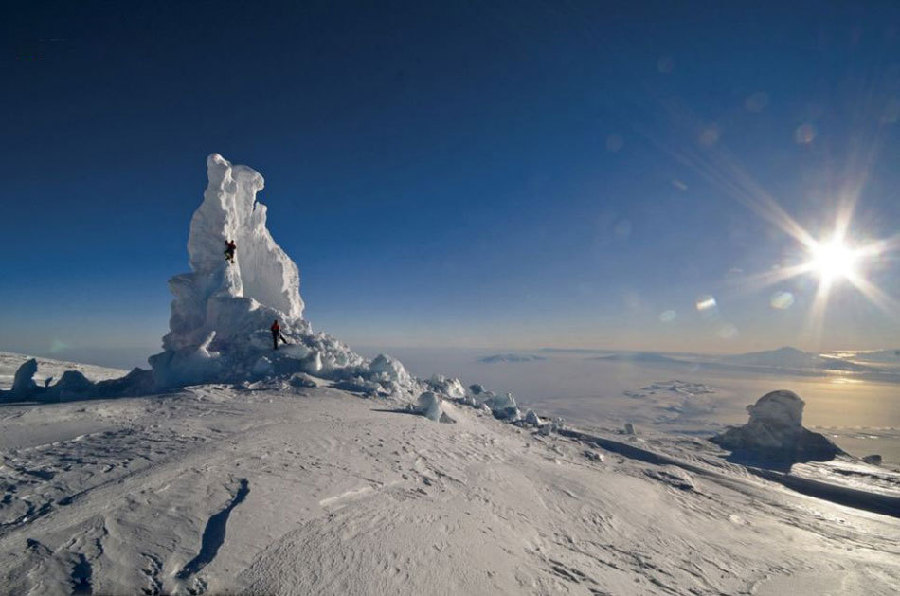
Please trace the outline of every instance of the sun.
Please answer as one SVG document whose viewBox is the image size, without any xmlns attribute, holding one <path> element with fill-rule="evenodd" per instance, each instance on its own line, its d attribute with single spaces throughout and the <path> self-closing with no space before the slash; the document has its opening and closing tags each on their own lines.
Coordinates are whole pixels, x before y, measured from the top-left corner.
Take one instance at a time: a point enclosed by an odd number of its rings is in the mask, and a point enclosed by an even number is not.
<svg viewBox="0 0 900 596">
<path fill-rule="evenodd" d="M 818 274 L 821 283 L 827 284 L 844 279 L 852 280 L 857 277 L 856 267 L 859 256 L 856 250 L 837 237 L 825 243 L 815 243 L 808 248 L 812 258 L 809 264 L 811 270 Z"/>
</svg>

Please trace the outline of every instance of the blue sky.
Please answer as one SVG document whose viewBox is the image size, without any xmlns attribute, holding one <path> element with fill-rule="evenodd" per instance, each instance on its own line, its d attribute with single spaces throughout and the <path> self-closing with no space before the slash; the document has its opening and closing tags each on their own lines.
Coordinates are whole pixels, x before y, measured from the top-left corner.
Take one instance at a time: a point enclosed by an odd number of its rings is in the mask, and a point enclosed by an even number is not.
<svg viewBox="0 0 900 596">
<path fill-rule="evenodd" d="M 889 3 L 802 3 L 530 2 L 267 3 L 194 2 L 181 5 L 41 2 L 21 6 L 7 17 L 2 38 L 4 172 L 0 293 L 0 349 L 81 354 L 153 349 L 168 326 L 169 276 L 187 269 L 187 225 L 205 186 L 205 156 L 213 151 L 262 171 L 273 236 L 301 266 L 302 290 L 312 324 L 353 344 L 393 346 L 592 347 L 654 350 L 738 351 L 792 345 L 808 349 L 894 348 L 900 323 L 847 282 L 834 285 L 824 317 L 810 324 L 818 280 L 810 273 L 763 288 L 750 278 L 803 256 L 796 240 L 762 216 L 757 204 L 767 195 L 817 238 L 830 233 L 841 201 L 851 197 L 857 206 L 849 235 L 858 243 L 886 238 L 900 230 L 900 11 Z M 884 251 L 867 265 L 863 274 L 889 297 L 900 298 L 900 272 L 895 253 Z M 715 309 L 696 309 L 705 295 L 716 298 Z"/>
</svg>

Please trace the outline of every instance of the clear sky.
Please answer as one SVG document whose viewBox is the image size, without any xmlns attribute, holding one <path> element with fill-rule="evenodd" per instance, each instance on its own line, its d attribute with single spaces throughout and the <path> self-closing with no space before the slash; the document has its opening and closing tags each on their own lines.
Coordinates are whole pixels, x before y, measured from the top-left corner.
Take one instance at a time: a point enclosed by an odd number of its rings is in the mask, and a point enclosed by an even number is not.
<svg viewBox="0 0 900 596">
<path fill-rule="evenodd" d="M 857 283 L 836 278 L 824 309 L 815 303 L 822 277 L 812 270 L 765 285 L 758 277 L 809 259 L 791 221 L 825 242 L 844 207 L 856 206 L 846 234 L 853 247 L 891 238 L 900 228 L 900 9 L 896 2 L 519 2 L 57 2 L 20 3 L 4 15 L 0 60 L 3 166 L 0 275 L 0 349 L 69 354 L 155 348 L 168 326 L 168 277 L 187 269 L 187 226 L 205 185 L 205 156 L 213 151 L 263 172 L 272 235 L 299 264 L 309 320 L 353 345 L 499 347 L 595 347 L 650 350 L 739 351 L 792 345 L 809 350 L 899 347 L 900 324 L 892 308 L 900 295 L 900 271 L 895 244 L 879 244 L 856 265 Z"/>
</svg>

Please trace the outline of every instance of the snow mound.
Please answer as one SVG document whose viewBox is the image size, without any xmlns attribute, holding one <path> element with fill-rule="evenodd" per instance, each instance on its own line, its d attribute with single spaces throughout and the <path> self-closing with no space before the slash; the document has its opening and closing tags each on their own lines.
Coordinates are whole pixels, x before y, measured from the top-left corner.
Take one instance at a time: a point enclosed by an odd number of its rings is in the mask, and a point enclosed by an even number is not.
<svg viewBox="0 0 900 596">
<path fill-rule="evenodd" d="M 777 390 L 766 394 L 758 400 L 756 404 L 748 406 L 749 422 L 744 426 L 732 427 L 710 440 L 740 456 L 756 459 L 797 462 L 804 461 L 825 461 L 830 460 L 843 453 L 835 444 L 822 435 L 808 430 L 802 427 L 802 411 L 805 404 L 796 393 L 786 390 Z"/>
</svg>

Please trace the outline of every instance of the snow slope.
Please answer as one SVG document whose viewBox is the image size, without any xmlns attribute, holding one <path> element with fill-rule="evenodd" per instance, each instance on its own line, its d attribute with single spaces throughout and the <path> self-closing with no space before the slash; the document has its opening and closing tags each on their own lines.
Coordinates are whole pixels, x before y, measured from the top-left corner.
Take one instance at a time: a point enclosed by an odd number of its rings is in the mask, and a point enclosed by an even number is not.
<svg viewBox="0 0 900 596">
<path fill-rule="evenodd" d="M 449 593 L 481 594 L 508 593 L 637 594 L 703 593 L 892 594 L 900 580 L 900 520 L 800 495 L 720 459 L 718 449 L 703 440 L 632 436 L 634 448 L 671 452 L 663 465 L 607 451 L 577 440 L 501 423 L 480 409 L 445 405 L 457 423 L 440 424 L 399 411 L 392 400 L 366 398 L 329 387 L 305 388 L 266 384 L 255 387 L 200 386 L 163 396 L 0 408 L 0 437 L 25 417 L 47 425 L 44 442 L 4 446 L 1 479 L 6 497 L 0 508 L 0 571 L 11 594 L 105 593 L 398 594 Z M 73 422 L 102 421 L 103 429 L 68 437 Z M 887 493 L 897 494 L 896 480 L 886 478 Z"/>
</svg>

